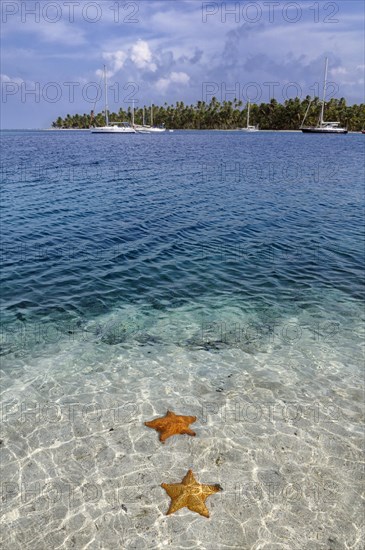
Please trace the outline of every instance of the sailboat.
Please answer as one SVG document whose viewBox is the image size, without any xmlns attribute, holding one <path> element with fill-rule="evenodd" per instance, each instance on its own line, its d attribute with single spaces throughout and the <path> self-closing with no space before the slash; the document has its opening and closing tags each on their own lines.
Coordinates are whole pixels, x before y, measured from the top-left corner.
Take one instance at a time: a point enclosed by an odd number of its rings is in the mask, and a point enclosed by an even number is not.
<svg viewBox="0 0 365 550">
<path fill-rule="evenodd" d="M 143 106 L 142 125 L 140 125 L 134 124 L 134 127 L 137 133 L 146 134 L 151 134 L 150 127 L 145 124 L 145 107 Z"/>
<path fill-rule="evenodd" d="M 165 132 L 166 130 L 166 128 L 162 126 L 159 127 L 153 126 L 153 105 L 151 102 L 151 121 L 150 132 L 153 133 L 158 133 Z"/>
<path fill-rule="evenodd" d="M 166 128 L 162 126 L 161 127 L 157 127 L 153 126 L 153 106 L 151 102 L 151 117 L 150 125 L 146 125 L 145 123 L 144 116 L 144 107 L 143 110 L 143 122 L 142 126 L 140 125 L 136 125 L 134 126 L 137 132 L 140 133 L 150 134 L 153 133 L 161 133 L 166 132 Z"/>
<path fill-rule="evenodd" d="M 108 95 L 107 81 L 106 68 L 104 64 L 104 84 L 105 106 L 104 112 L 105 118 L 105 126 L 98 127 L 94 127 L 90 128 L 91 133 L 104 134 L 135 134 L 137 130 L 127 122 L 109 122 Z"/>
<path fill-rule="evenodd" d="M 257 126 L 251 125 L 249 124 L 250 108 L 250 101 L 248 101 L 247 106 L 247 124 L 246 128 L 241 128 L 241 131 L 248 132 L 254 132 L 259 131 L 259 128 L 257 124 Z"/>
<path fill-rule="evenodd" d="M 340 127 L 340 122 L 332 122 L 324 121 L 324 112 L 326 92 L 327 85 L 328 63 L 328 59 L 326 56 L 325 63 L 324 85 L 323 92 L 323 96 L 320 115 L 319 121 L 317 127 L 304 127 L 303 125 L 307 116 L 312 100 L 309 104 L 302 123 L 300 129 L 305 133 L 314 133 L 325 134 L 329 133 L 334 134 L 347 134 L 348 132 L 347 128 Z"/>
</svg>

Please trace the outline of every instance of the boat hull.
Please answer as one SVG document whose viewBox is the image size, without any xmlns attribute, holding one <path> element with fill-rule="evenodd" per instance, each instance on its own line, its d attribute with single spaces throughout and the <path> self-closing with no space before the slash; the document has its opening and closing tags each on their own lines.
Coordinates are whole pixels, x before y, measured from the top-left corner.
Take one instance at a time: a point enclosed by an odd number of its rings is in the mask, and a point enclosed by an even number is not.
<svg viewBox="0 0 365 550">
<path fill-rule="evenodd" d="M 137 132 L 132 128 L 111 127 L 99 127 L 97 128 L 93 128 L 89 131 L 94 134 L 134 134 Z"/>
<path fill-rule="evenodd" d="M 149 126 L 143 126 L 135 125 L 135 129 L 137 133 L 145 134 L 158 133 L 162 133 L 166 132 L 166 128 L 153 127 Z"/>
<path fill-rule="evenodd" d="M 349 130 L 342 128 L 337 128 L 339 129 L 331 128 L 333 129 L 327 128 L 301 128 L 301 131 L 304 133 L 328 134 L 347 134 Z"/>
<path fill-rule="evenodd" d="M 151 127 L 149 130 L 150 133 L 162 133 L 166 132 L 166 129 L 165 128 Z"/>
</svg>

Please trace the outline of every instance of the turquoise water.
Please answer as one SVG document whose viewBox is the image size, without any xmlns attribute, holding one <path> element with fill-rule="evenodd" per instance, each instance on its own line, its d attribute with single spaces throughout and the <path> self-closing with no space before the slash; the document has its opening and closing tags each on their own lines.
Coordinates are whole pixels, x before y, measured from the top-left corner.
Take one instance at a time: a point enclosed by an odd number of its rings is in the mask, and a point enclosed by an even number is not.
<svg viewBox="0 0 365 550">
<path fill-rule="evenodd" d="M 364 135 L 314 136 L 297 133 L 181 132 L 163 135 L 103 136 L 80 132 L 2 132 L 2 355 L 4 419 L 5 516 L 8 548 L 55 548 L 208 548 L 277 549 L 361 548 L 363 538 L 360 502 L 363 383 Z M 225 491 L 208 499 L 210 521 L 184 510 L 166 519 L 168 500 L 159 483 L 180 481 L 190 466 L 202 483 L 220 483 Z M 198 416 L 196 438 L 171 438 L 164 448 L 142 422 L 165 413 L 168 407 L 178 413 Z M 95 484 L 86 495 L 86 484 Z M 47 492 L 53 482 L 52 499 Z"/>
</svg>

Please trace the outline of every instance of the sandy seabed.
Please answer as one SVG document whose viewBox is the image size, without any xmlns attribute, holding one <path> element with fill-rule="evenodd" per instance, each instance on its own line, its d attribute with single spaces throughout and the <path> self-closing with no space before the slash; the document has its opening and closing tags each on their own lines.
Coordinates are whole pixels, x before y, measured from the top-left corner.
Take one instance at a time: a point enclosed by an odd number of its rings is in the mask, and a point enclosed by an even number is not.
<svg viewBox="0 0 365 550">
<path fill-rule="evenodd" d="M 171 549 L 360 550 L 364 544 L 364 475 L 362 418 L 364 405 L 361 372 L 361 325 L 352 326 L 351 341 L 345 336 L 335 342 L 315 341 L 309 330 L 298 340 L 282 339 L 283 329 L 261 337 L 218 338 L 216 328 L 211 323 L 204 337 L 187 313 L 178 312 L 185 333 L 180 338 L 159 338 L 175 324 L 157 326 L 119 340 L 96 331 L 92 322 L 88 327 L 90 339 L 78 335 L 28 349 L 9 350 L 3 361 L 3 429 L 1 439 L 2 491 L 2 546 L 8 550 L 25 549 Z M 219 483 L 224 491 L 208 498 L 209 520 L 185 509 L 166 518 L 169 500 L 160 483 L 179 483 L 190 467 L 201 483 Z M 143 422 L 165 414 L 168 409 L 199 418 L 193 426 L 197 436 L 173 436 L 162 446 L 156 432 L 145 427 Z"/>
</svg>

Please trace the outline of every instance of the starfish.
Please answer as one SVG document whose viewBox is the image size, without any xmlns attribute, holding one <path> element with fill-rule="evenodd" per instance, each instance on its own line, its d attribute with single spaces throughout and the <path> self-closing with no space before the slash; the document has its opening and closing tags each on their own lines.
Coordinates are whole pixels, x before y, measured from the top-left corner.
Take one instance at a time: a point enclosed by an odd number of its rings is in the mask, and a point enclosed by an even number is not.
<svg viewBox="0 0 365 550">
<path fill-rule="evenodd" d="M 183 479 L 180 483 L 169 484 L 163 483 L 161 485 L 165 490 L 171 499 L 171 503 L 166 515 L 169 515 L 174 513 L 180 509 L 186 507 L 190 510 L 196 512 L 205 517 L 209 518 L 209 512 L 205 504 L 205 500 L 211 495 L 223 489 L 219 484 L 209 485 L 200 484 L 195 478 L 192 470 L 189 470 Z"/>
<path fill-rule="evenodd" d="M 179 434 L 187 434 L 193 436 L 197 434 L 189 428 L 190 424 L 196 421 L 196 416 L 189 416 L 177 415 L 168 410 L 165 416 L 145 423 L 146 426 L 156 430 L 160 433 L 159 439 L 163 444 L 167 438 Z"/>
</svg>

